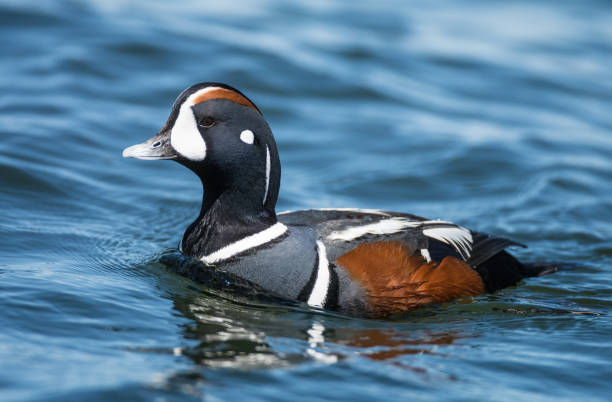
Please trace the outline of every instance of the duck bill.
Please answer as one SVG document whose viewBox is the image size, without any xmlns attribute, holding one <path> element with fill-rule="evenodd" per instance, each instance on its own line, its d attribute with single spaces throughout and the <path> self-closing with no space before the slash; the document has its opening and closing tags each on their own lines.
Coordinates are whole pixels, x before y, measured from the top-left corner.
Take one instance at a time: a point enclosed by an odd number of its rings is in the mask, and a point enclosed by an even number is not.
<svg viewBox="0 0 612 402">
<path fill-rule="evenodd" d="M 123 150 L 122 155 L 123 157 L 128 158 L 128 157 L 145 160 L 154 160 L 175 159 L 179 156 L 176 151 L 172 146 L 170 142 L 170 133 L 166 131 L 158 134 L 145 142 L 128 147 Z"/>
</svg>

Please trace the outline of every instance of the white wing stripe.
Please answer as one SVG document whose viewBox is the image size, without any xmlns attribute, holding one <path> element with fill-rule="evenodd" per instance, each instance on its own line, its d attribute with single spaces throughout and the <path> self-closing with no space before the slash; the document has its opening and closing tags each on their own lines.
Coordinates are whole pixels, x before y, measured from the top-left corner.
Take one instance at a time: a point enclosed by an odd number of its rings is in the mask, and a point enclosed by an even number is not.
<svg viewBox="0 0 612 402">
<path fill-rule="evenodd" d="M 387 219 L 383 219 L 374 223 L 364 225 L 348 227 L 342 230 L 334 231 L 327 236 L 327 240 L 351 241 L 367 235 L 388 235 L 400 232 L 409 228 L 424 228 L 421 233 L 430 238 L 435 239 L 451 246 L 465 259 L 469 258 L 472 249 L 473 239 L 471 233 L 468 229 L 453 224 L 449 222 L 432 220 L 424 221 L 419 221 L 409 220 L 403 217 L 394 217 Z M 431 225 L 439 225 L 441 226 L 427 227 Z"/>
<path fill-rule="evenodd" d="M 450 222 L 440 221 L 417 221 L 411 220 L 401 217 L 392 217 L 394 218 L 384 219 L 374 223 L 363 225 L 350 227 L 343 230 L 335 231 L 327 236 L 327 240 L 335 240 L 350 241 L 366 235 L 386 235 L 400 232 L 405 229 L 410 228 L 417 228 L 429 224 L 451 224 Z"/>
<path fill-rule="evenodd" d="M 469 230 L 459 226 L 453 227 L 440 227 L 430 228 L 423 230 L 423 234 L 428 237 L 438 240 L 449 245 L 459 252 L 465 259 L 469 258 L 472 247 L 473 239 L 470 231 Z"/>
<path fill-rule="evenodd" d="M 313 211 L 334 212 L 350 212 L 370 214 L 384 216 L 390 216 L 390 214 L 386 212 L 380 210 L 372 209 L 348 208 L 321 208 L 317 209 L 309 209 Z M 280 215 L 289 214 L 297 211 L 293 210 L 286 211 L 280 212 L 276 215 Z"/>
</svg>

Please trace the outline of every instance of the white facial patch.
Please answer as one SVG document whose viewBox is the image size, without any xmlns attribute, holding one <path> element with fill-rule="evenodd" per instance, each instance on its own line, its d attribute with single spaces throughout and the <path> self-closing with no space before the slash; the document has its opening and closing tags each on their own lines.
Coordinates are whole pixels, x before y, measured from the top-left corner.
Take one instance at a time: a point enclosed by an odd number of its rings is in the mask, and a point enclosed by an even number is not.
<svg viewBox="0 0 612 402">
<path fill-rule="evenodd" d="M 252 131 L 250 130 L 245 130 L 241 132 L 240 137 L 241 141 L 242 141 L 247 144 L 252 145 L 254 141 L 254 135 Z"/>
<path fill-rule="evenodd" d="M 195 161 L 201 161 L 205 159 L 207 149 L 206 144 L 197 127 L 197 122 L 191 108 L 194 104 L 195 99 L 207 92 L 219 89 L 219 87 L 208 87 L 191 94 L 183 103 L 180 108 L 177 118 L 171 131 L 171 145 L 177 152 L 186 158 Z"/>
</svg>

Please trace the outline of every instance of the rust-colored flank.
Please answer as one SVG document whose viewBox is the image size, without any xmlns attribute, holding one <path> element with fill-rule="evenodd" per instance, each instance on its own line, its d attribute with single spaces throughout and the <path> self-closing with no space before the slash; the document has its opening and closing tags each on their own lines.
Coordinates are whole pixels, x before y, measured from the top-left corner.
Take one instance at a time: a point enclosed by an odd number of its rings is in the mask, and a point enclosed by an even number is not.
<svg viewBox="0 0 612 402">
<path fill-rule="evenodd" d="M 463 261 L 453 257 L 446 257 L 440 262 L 426 262 L 418 251 L 411 250 L 401 243 L 388 241 L 363 244 L 337 259 L 336 263 L 344 268 L 356 280 L 362 285 L 367 294 L 371 314 L 375 316 L 383 316 L 401 312 L 428 303 L 438 303 L 464 296 L 474 296 L 485 292 L 485 286 L 478 273 Z"/>
<path fill-rule="evenodd" d="M 234 91 L 227 89 L 218 87 L 220 88 L 213 88 L 209 90 L 204 92 L 198 96 L 194 100 L 194 105 L 201 103 L 208 100 L 215 99 L 226 99 L 231 101 L 245 106 L 250 107 L 259 112 L 253 103 L 246 98 L 240 94 Z"/>
</svg>

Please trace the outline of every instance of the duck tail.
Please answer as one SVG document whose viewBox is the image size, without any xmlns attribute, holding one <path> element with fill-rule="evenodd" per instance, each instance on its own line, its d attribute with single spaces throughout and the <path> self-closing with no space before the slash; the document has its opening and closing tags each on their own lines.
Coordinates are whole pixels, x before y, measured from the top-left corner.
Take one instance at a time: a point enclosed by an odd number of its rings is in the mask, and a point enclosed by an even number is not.
<svg viewBox="0 0 612 402">
<path fill-rule="evenodd" d="M 524 277 L 537 277 L 557 272 L 557 271 L 570 269 L 575 268 L 575 264 L 564 263 L 554 262 L 539 262 L 535 263 L 522 263 L 522 269 Z"/>
<path fill-rule="evenodd" d="M 576 264 L 567 263 L 551 262 L 521 263 L 509 253 L 505 251 L 501 251 L 477 266 L 475 268 L 482 278 L 488 292 L 493 292 L 506 287 L 514 285 L 524 278 L 541 276 L 553 273 L 562 270 L 574 268 Z"/>
</svg>

